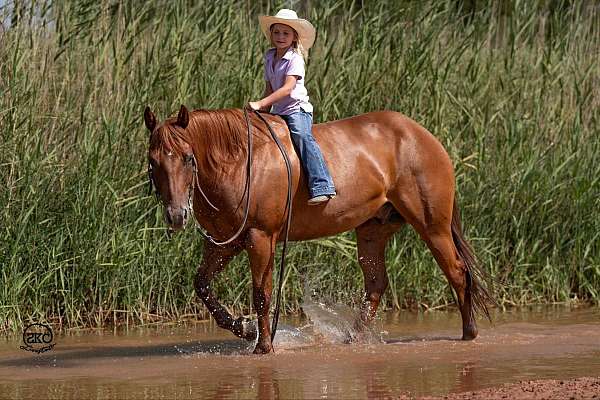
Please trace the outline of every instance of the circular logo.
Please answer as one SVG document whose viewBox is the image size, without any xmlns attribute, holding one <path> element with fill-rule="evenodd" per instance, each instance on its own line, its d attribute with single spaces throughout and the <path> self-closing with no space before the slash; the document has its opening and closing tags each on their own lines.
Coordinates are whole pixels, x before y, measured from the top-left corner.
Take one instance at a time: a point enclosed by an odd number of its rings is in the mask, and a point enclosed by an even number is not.
<svg viewBox="0 0 600 400">
<path fill-rule="evenodd" d="M 23 340 L 24 346 L 20 346 L 21 349 L 38 353 L 38 354 L 52 349 L 56 345 L 53 341 L 53 333 L 51 328 L 49 325 L 38 323 L 27 325 L 23 332 Z"/>
</svg>

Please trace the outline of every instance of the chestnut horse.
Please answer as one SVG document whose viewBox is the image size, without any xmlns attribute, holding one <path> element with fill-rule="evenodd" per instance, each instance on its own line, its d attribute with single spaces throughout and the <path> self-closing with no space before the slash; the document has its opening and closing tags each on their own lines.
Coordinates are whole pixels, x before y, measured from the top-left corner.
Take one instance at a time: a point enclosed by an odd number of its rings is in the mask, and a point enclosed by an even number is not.
<svg viewBox="0 0 600 400">
<path fill-rule="evenodd" d="M 338 195 L 325 204 L 308 205 L 307 183 L 284 121 L 276 115 L 264 115 L 284 146 L 291 160 L 293 208 L 289 237 L 293 241 L 314 239 L 356 229 L 358 260 L 364 276 L 365 296 L 357 321 L 357 326 L 368 324 L 374 317 L 382 295 L 389 284 L 384 262 L 386 243 L 404 223 L 410 224 L 427 245 L 455 292 L 462 318 L 462 340 L 469 340 L 478 336 L 474 312 L 489 316 L 486 303 L 492 299 L 481 279 L 471 248 L 463 236 L 455 196 L 455 179 L 451 160 L 439 141 L 424 128 L 409 118 L 397 112 L 383 111 L 369 113 L 336 121 L 314 125 L 314 134 L 332 174 Z M 144 114 L 145 124 L 151 133 L 149 151 L 150 177 L 163 204 L 167 223 L 172 230 L 182 230 L 193 213 L 196 220 L 212 237 L 223 240 L 230 237 L 243 225 L 242 234 L 231 243 L 221 246 L 205 239 L 202 260 L 195 279 L 195 290 L 219 326 L 247 340 L 255 340 L 257 332 L 242 318 L 234 319 L 211 293 L 210 282 L 242 249 L 248 252 L 253 286 L 253 302 L 258 318 L 258 340 L 254 353 L 267 353 L 273 351 L 270 334 L 269 317 L 272 289 L 272 275 L 276 243 L 283 240 L 288 177 L 282 156 L 265 126 L 256 115 L 251 115 L 253 148 L 247 222 L 243 224 L 248 135 L 243 110 L 237 109 L 188 111 L 183 105 L 176 118 L 169 118 L 160 124 L 147 106 Z"/>
</svg>

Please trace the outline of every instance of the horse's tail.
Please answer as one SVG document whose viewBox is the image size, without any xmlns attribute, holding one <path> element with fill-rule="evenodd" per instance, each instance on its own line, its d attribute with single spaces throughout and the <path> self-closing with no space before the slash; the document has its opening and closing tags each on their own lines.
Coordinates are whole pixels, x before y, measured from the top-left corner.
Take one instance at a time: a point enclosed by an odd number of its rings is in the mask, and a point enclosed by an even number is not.
<svg viewBox="0 0 600 400">
<path fill-rule="evenodd" d="M 478 262 L 470 245 L 464 237 L 462 230 L 459 210 L 456 199 L 454 199 L 451 227 L 453 241 L 459 256 L 463 262 L 466 268 L 466 295 L 470 294 L 472 307 L 475 312 L 486 317 L 491 321 L 491 318 L 487 307 L 487 303 L 496 304 L 496 302 L 485 284 L 490 284 L 491 278 L 486 272 L 482 270 Z"/>
</svg>

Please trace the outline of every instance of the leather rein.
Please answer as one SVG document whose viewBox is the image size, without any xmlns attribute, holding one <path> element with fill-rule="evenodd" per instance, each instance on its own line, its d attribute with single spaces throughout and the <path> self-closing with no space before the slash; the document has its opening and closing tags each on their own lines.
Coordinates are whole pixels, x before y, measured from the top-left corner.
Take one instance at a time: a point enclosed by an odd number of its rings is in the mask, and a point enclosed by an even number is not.
<svg viewBox="0 0 600 400">
<path fill-rule="evenodd" d="M 281 153 L 286 165 L 288 181 L 288 186 L 286 204 L 284 211 L 286 213 L 285 234 L 281 255 L 277 297 L 275 309 L 272 321 L 271 332 L 271 342 L 273 342 L 277 329 L 278 321 L 280 313 L 281 299 L 285 269 L 285 259 L 291 221 L 292 209 L 292 178 L 291 163 L 288 155 L 283 145 L 275 133 L 270 125 L 260 113 L 246 105 L 243 110 L 247 128 L 248 144 L 246 166 L 246 178 L 242 200 L 245 196 L 245 210 L 242 222 L 238 229 L 229 239 L 222 241 L 218 241 L 202 230 L 201 226 L 197 222 L 196 226 L 202 237 L 211 243 L 217 246 L 223 246 L 231 243 L 237 239 L 244 231 L 248 217 L 250 201 L 250 184 L 252 177 L 251 164 L 252 166 L 252 124 L 247 111 L 251 110 L 267 127 L 271 136 L 277 145 Z M 198 189 L 203 198 L 210 207 L 219 212 L 219 210 L 208 198 L 202 189 L 199 183 L 196 158 L 192 155 L 193 173 L 193 179 L 190 186 L 188 203 L 193 216 L 193 204 L 192 197 L 194 188 Z M 148 164 L 149 192 L 151 194 L 156 185 L 154 184 L 152 172 L 152 165 Z M 154 190 L 158 202 L 160 202 L 160 195 L 157 190 Z"/>
</svg>

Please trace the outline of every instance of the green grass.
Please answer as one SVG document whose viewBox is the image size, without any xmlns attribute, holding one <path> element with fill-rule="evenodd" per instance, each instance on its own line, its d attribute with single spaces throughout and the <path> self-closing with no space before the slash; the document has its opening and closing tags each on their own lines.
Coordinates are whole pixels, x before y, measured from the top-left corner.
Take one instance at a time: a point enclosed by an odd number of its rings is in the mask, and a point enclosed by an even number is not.
<svg viewBox="0 0 600 400">
<path fill-rule="evenodd" d="M 182 103 L 191 108 L 239 107 L 262 94 L 262 55 L 267 45 L 258 29 L 257 16 L 290 4 L 282 1 L 165 1 L 116 3 L 55 1 L 18 2 L 0 9 L 5 26 L 0 32 L 0 328 L 18 330 L 25 321 L 54 321 L 69 326 L 98 326 L 118 320 L 138 323 L 206 313 L 195 297 L 191 283 L 202 254 L 200 236 L 191 229 L 168 241 L 159 206 L 146 192 L 147 133 L 141 113 L 149 104 L 161 119 L 176 111 Z M 563 2 L 559 0 L 490 2 L 478 1 L 472 10 L 459 1 L 339 1 L 315 2 L 306 15 L 318 28 L 319 36 L 309 58 L 307 84 L 317 123 L 379 109 L 399 110 L 425 126 L 441 140 L 454 160 L 464 227 L 484 267 L 504 285 L 496 290 L 501 305 L 518 305 L 541 302 L 600 301 L 600 61 L 600 1 Z M 357 264 L 353 232 L 336 237 L 290 246 L 284 299 L 286 311 L 298 311 L 305 285 L 335 300 L 351 305 L 360 298 L 363 279 Z M 383 302 L 386 307 L 433 307 L 453 302 L 448 286 L 428 250 L 408 227 L 391 240 L 387 254 L 390 287 Z M 220 300 L 237 312 L 247 312 L 250 306 L 250 283 L 246 256 L 238 256 L 213 285 Z M 12 8 L 22 9 L 14 19 Z"/>
</svg>

